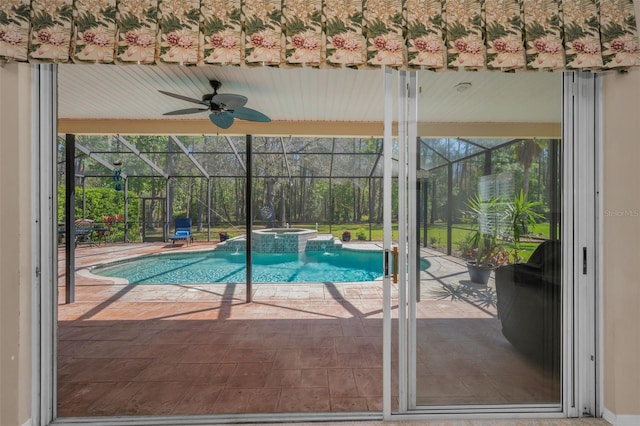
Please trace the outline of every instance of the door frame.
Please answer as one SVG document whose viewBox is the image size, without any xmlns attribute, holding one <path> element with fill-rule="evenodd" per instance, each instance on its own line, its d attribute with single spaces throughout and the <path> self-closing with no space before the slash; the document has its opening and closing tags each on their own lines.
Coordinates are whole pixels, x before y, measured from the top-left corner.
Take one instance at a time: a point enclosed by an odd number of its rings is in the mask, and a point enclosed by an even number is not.
<svg viewBox="0 0 640 426">
<path fill-rule="evenodd" d="M 166 242 L 168 237 L 168 229 L 170 225 L 167 221 L 167 197 L 141 197 L 142 205 L 142 242 Z M 157 201 L 161 209 L 162 225 L 162 237 L 146 237 L 147 213 L 148 213 L 147 209 L 148 203 L 151 203 Z M 155 223 L 152 218 L 152 223 Z"/>
<path fill-rule="evenodd" d="M 563 138 L 561 144 L 563 153 L 561 174 L 562 206 L 563 267 L 562 280 L 562 391 L 560 404 L 497 404 L 489 406 L 448 406 L 420 407 L 416 405 L 416 312 L 414 308 L 419 276 L 414 273 L 419 253 L 415 224 L 417 209 L 415 201 L 417 159 L 416 144 L 417 122 L 412 109 L 417 91 L 415 72 L 398 71 L 398 80 L 399 216 L 398 221 L 400 258 L 398 293 L 398 390 L 398 407 L 396 411 L 384 410 L 384 418 L 390 420 L 427 419 L 465 415 L 476 418 L 491 417 L 573 417 L 592 416 L 599 412 L 599 395 L 602 391 L 599 382 L 599 334 L 602 330 L 597 275 L 596 192 L 599 173 L 597 148 L 600 144 L 601 85 L 594 74 L 582 72 L 563 72 L 562 113 Z M 384 385 L 385 399 L 390 404 L 392 392 L 390 379 Z M 390 301 L 385 300 L 385 323 L 391 324 Z M 393 344 L 390 331 L 385 334 L 384 347 L 388 352 Z M 392 371 L 392 360 L 389 356 L 385 361 L 385 371 Z M 385 108 L 385 129 L 390 121 Z M 385 71 L 385 83 L 392 75 Z"/>
<path fill-rule="evenodd" d="M 569 417 L 595 416 L 601 411 L 599 399 L 601 350 L 598 345 L 602 331 L 601 325 L 601 303 L 600 292 L 598 243 L 599 239 L 597 213 L 601 169 L 599 165 L 601 141 L 601 113 L 602 97 L 601 76 L 585 72 L 566 72 L 563 76 L 563 131 L 564 171 L 563 192 L 565 196 L 563 214 L 563 239 L 573 244 L 565 244 L 563 255 L 568 260 L 563 268 L 563 282 L 573 284 L 563 286 L 563 296 L 569 305 L 563 319 L 565 332 L 573 331 L 569 339 L 563 339 L 565 371 L 563 386 L 564 409 Z"/>
<path fill-rule="evenodd" d="M 33 86 L 32 100 L 34 107 L 32 121 L 34 156 L 32 164 L 36 173 L 32 201 L 35 222 L 32 236 L 35 273 L 32 282 L 32 425 L 48 425 L 56 419 L 56 353 L 57 293 L 54 285 L 57 274 L 55 214 L 57 203 L 53 177 L 55 172 L 55 142 L 57 135 L 56 85 L 57 69 L 56 64 L 36 64 L 31 67 Z M 581 325 L 582 339 L 576 332 L 565 350 L 565 363 L 571 366 L 565 369 L 562 410 L 550 412 L 547 408 L 528 405 L 485 410 L 476 407 L 434 411 L 410 410 L 410 405 L 406 401 L 407 411 L 393 412 L 391 406 L 392 384 L 391 371 L 391 284 L 386 279 L 383 294 L 383 417 L 388 420 L 413 420 L 448 417 L 457 419 L 462 415 L 469 418 L 560 417 L 577 417 L 591 413 L 598 415 L 602 391 L 598 373 L 600 340 L 596 331 L 601 332 L 601 301 L 596 297 L 597 279 L 596 226 L 594 205 L 581 211 L 580 227 L 576 227 L 566 208 L 563 209 L 564 229 L 573 224 L 571 238 L 564 241 L 572 242 L 581 235 L 590 237 L 577 241 L 588 249 L 588 266 L 586 275 L 581 273 L 581 269 L 565 270 L 574 279 L 577 271 L 580 279 L 568 295 L 577 296 L 578 308 L 569 319 L 566 315 L 565 327 L 571 327 L 574 321 Z M 596 148 L 601 144 L 600 128 L 601 100 L 599 77 L 585 73 L 565 73 L 565 85 L 563 91 L 563 146 L 566 152 L 577 146 L 592 144 Z M 167 418 L 144 416 L 135 419 L 135 425 L 151 421 L 160 424 L 193 423 L 199 421 L 210 423 L 244 420 L 257 421 L 286 420 L 376 419 L 378 414 L 352 416 L 312 413 L 307 415 L 277 416 L 220 416 L 197 420 L 191 416 Z M 407 73 L 383 68 L 385 95 L 384 139 L 385 153 L 391 152 L 394 96 L 391 81 L 394 73 Z M 563 181 L 564 194 L 574 194 L 573 182 L 585 182 L 582 177 L 596 185 L 600 171 L 583 167 L 578 175 Z M 564 259 L 575 261 L 581 254 L 580 245 L 565 244 Z M 131 424 L 131 418 L 87 419 L 95 424 Z M 583 187 L 575 194 L 582 205 L 589 206 L 588 198 L 596 195 L 589 188 Z M 406 282 L 407 268 L 418 244 L 409 244 L 404 267 L 405 274 L 400 274 L 400 279 Z M 405 108 L 405 116 L 401 121 L 409 123 L 409 129 L 416 124 L 409 116 L 410 108 Z M 391 231 L 384 233 L 384 250 L 391 247 Z M 385 182 L 391 182 L 391 167 L 385 162 Z M 391 206 L 391 191 L 384 191 L 385 205 Z M 412 391 L 405 376 L 405 395 L 411 395 Z M 585 154 L 593 166 L 599 158 Z M 73 420 L 56 420 L 58 424 L 74 424 Z M 587 380 L 578 380 L 578 373 L 587 373 Z M 404 90 L 400 90 L 400 100 L 408 96 Z M 391 215 L 385 215 L 385 221 L 390 227 Z M 405 360 L 410 361 L 408 353 L 406 346 L 404 352 Z M 407 130 L 407 139 L 411 141 L 411 130 Z M 574 166 L 575 159 L 571 158 L 570 167 Z M 408 243 L 406 236 L 401 248 Z M 565 305 L 569 303 L 569 298 L 565 298 Z"/>
<path fill-rule="evenodd" d="M 32 142 L 32 173 L 33 177 L 32 208 L 33 219 L 31 240 L 33 269 L 31 296 L 32 301 L 31 324 L 31 356 L 32 360 L 31 389 L 31 426 L 42 426 L 50 424 L 57 416 L 57 377 L 56 373 L 57 357 L 56 327 L 57 321 L 57 211 L 56 170 L 57 122 L 57 66 L 53 64 L 31 65 L 32 115 L 31 120 Z"/>
</svg>

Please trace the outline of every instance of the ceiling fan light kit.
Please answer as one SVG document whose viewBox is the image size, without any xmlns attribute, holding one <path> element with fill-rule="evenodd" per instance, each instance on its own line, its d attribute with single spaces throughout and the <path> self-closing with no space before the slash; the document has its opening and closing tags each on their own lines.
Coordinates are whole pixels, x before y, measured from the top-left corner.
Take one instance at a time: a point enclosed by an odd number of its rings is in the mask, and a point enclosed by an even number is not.
<svg viewBox="0 0 640 426">
<path fill-rule="evenodd" d="M 220 82 L 216 80 L 211 80 L 210 84 L 213 89 L 213 93 L 203 95 L 201 100 L 160 90 L 158 91 L 165 95 L 200 105 L 202 106 L 177 110 L 165 113 L 162 115 L 179 115 L 197 113 L 210 111 L 209 118 L 212 123 L 223 129 L 229 128 L 233 123 L 235 119 L 258 122 L 271 122 L 270 118 L 264 114 L 253 109 L 244 106 L 248 100 L 245 96 L 234 94 L 218 94 L 217 91 L 221 86 Z"/>
</svg>

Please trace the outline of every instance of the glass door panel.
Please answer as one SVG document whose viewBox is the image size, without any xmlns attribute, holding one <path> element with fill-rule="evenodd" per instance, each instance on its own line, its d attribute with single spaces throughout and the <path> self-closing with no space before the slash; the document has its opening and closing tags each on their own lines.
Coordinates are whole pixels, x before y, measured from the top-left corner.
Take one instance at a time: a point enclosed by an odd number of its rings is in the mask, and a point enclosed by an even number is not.
<svg viewBox="0 0 640 426">
<path fill-rule="evenodd" d="M 398 198 L 407 208 L 399 212 L 399 229 L 406 229 L 406 237 L 400 236 L 400 247 L 406 245 L 406 270 L 400 265 L 401 278 L 398 288 L 398 376 L 399 411 L 470 408 L 500 409 L 524 404 L 561 410 L 562 301 L 561 296 L 561 176 L 561 75 L 519 76 L 480 73 L 465 76 L 473 88 L 463 96 L 456 90 L 445 94 L 442 88 L 456 83 L 448 75 L 424 73 L 417 78 L 417 123 L 428 123 L 447 119 L 440 109 L 451 108 L 448 121 L 455 120 L 456 137 L 441 137 L 447 133 L 435 124 L 429 126 L 412 124 L 411 78 L 407 78 L 408 96 L 399 109 L 399 139 L 406 137 L 408 142 L 398 144 L 406 160 L 399 160 L 399 186 L 408 192 Z M 514 93 L 491 97 L 491 90 L 504 91 L 508 87 Z M 532 96 L 533 87 L 542 87 L 538 96 Z M 503 137 L 507 125 L 513 137 Z M 419 133 L 415 139 L 410 135 L 415 128 Z"/>
<path fill-rule="evenodd" d="M 253 366 L 264 378 L 265 392 L 256 393 L 257 397 L 269 396 L 271 403 L 251 406 L 254 414 L 287 414 L 305 412 L 342 415 L 382 411 L 382 289 L 381 212 L 381 167 L 382 140 L 378 138 L 317 137 L 303 136 L 280 137 L 255 135 L 251 139 L 251 190 L 246 196 L 251 206 L 251 244 L 247 245 L 251 268 L 251 303 L 241 320 L 249 333 L 256 330 L 251 342 L 240 341 L 238 345 L 269 355 Z M 252 393 L 255 383 L 248 379 L 245 388 Z"/>
<path fill-rule="evenodd" d="M 484 174 L 484 169 L 468 176 L 466 183 L 457 176 L 464 167 L 452 165 L 455 197 L 449 197 L 447 209 L 455 209 L 447 226 L 453 242 L 450 252 L 422 243 L 419 254 L 431 265 L 420 274 L 420 300 L 416 302 L 416 404 L 420 406 L 473 404 L 560 404 L 561 304 L 561 243 L 559 239 L 559 144 L 557 139 L 524 140 L 506 140 L 487 157 L 492 174 Z M 420 194 L 422 208 L 429 210 L 430 204 L 424 194 Z M 534 157 L 527 167 L 518 160 L 526 155 Z M 429 233 L 429 223 L 421 223 L 420 227 Z"/>
</svg>

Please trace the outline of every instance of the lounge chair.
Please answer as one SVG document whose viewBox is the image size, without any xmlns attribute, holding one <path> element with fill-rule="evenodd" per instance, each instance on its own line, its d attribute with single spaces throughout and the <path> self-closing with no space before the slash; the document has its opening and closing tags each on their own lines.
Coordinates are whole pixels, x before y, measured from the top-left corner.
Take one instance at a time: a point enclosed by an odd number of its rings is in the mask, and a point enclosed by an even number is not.
<svg viewBox="0 0 640 426">
<path fill-rule="evenodd" d="M 558 372 L 559 368 L 561 348 L 561 242 L 548 240 L 539 245 L 526 263 L 515 264 L 503 266 L 495 270 L 495 281 L 497 297 L 497 311 L 502 324 L 502 331 L 507 340 L 522 353 L 545 367 Z"/>
<path fill-rule="evenodd" d="M 192 223 L 190 218 L 180 218 L 175 220 L 175 233 L 168 238 L 172 241 L 172 247 L 176 241 L 181 240 L 186 241 L 188 246 L 189 241 L 193 241 L 193 237 L 191 231 Z"/>
</svg>

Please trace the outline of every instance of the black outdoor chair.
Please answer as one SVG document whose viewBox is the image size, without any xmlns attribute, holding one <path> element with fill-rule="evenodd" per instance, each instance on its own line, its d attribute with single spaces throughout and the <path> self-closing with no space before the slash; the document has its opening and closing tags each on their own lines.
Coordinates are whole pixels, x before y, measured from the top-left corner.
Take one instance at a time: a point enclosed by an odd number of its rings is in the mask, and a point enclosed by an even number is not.
<svg viewBox="0 0 640 426">
<path fill-rule="evenodd" d="M 506 265 L 496 269 L 495 274 L 498 313 L 502 326 L 502 332 L 506 339 L 519 351 L 536 362 L 555 372 L 559 371 L 561 346 L 561 245 L 559 241 L 548 241 L 541 243 L 526 263 Z"/>
</svg>

